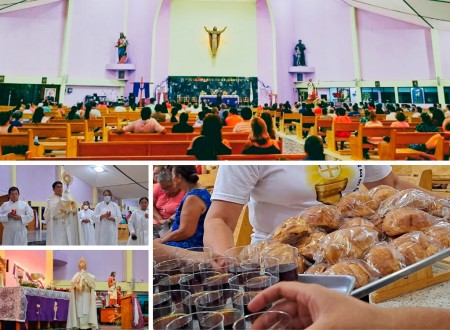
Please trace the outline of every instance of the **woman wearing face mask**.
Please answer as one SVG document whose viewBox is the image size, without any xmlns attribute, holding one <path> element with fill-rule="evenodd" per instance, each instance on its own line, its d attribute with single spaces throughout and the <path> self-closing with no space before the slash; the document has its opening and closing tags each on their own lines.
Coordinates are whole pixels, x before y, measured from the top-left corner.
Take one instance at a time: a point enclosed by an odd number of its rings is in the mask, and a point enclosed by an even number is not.
<svg viewBox="0 0 450 330">
<path fill-rule="evenodd" d="M 142 197 L 139 201 L 140 209 L 133 212 L 128 223 L 128 227 L 130 232 L 130 236 L 128 240 L 128 245 L 148 245 L 148 239 L 149 211 L 148 209 L 149 201 L 147 197 Z"/>
<path fill-rule="evenodd" d="M 105 190 L 103 193 L 103 201 L 97 204 L 94 211 L 95 231 L 96 241 L 98 245 L 118 245 L 118 226 L 122 219 L 122 216 L 119 207 L 116 203 L 112 201 L 112 194 L 110 190 Z"/>
<path fill-rule="evenodd" d="M 84 201 L 82 205 L 82 209 L 79 212 L 79 220 L 80 220 L 84 238 L 84 241 L 86 245 L 95 245 L 96 243 L 95 234 L 94 221 L 93 217 L 95 212 L 91 210 L 89 201 Z"/>
</svg>

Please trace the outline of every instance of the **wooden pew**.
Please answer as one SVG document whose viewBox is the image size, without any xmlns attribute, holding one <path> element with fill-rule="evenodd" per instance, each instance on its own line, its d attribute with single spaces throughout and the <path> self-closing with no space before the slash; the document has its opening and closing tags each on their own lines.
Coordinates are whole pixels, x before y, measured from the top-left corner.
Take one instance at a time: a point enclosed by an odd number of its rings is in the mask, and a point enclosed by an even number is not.
<svg viewBox="0 0 450 330">
<path fill-rule="evenodd" d="M 392 130 L 407 132 L 414 132 L 415 128 L 414 127 L 408 128 L 403 128 L 381 127 L 367 127 L 363 125 L 365 124 L 360 124 L 356 136 L 350 136 L 349 141 L 350 143 L 351 159 L 356 160 L 364 160 L 363 151 L 364 148 L 371 149 L 377 148 L 372 144 L 363 142 L 364 138 L 371 137 L 379 137 L 383 138 L 386 137 L 390 137 Z"/>
<path fill-rule="evenodd" d="M 397 132 L 396 130 L 392 130 L 390 137 L 390 142 L 381 142 L 378 148 L 379 150 L 380 160 L 392 160 L 405 159 L 410 156 L 417 155 L 422 155 L 427 153 L 409 148 L 409 144 L 424 144 L 433 136 L 437 133 L 419 132 Z M 443 160 L 444 156 L 444 138 L 441 136 L 438 140 L 434 156 L 438 160 Z"/>
<path fill-rule="evenodd" d="M 337 123 L 333 120 L 332 129 L 326 132 L 327 145 L 327 149 L 336 152 L 337 150 L 337 143 L 340 142 L 347 142 L 349 141 L 349 137 L 337 137 L 335 136 L 336 132 L 341 132 L 343 131 L 348 132 L 352 132 L 352 133 L 358 130 L 360 124 L 359 122 L 345 123 Z"/>
<path fill-rule="evenodd" d="M 135 133 L 117 134 L 110 132 L 109 133 L 106 141 L 192 141 L 195 137 L 199 136 L 199 133 L 170 133 L 166 134 L 152 133 Z M 249 133 L 223 133 L 222 138 L 229 140 L 243 140 L 248 139 Z"/>
<path fill-rule="evenodd" d="M 320 119 L 320 116 L 315 116 L 315 122 L 314 126 L 310 128 L 310 132 L 309 135 L 316 135 L 324 137 L 326 137 L 326 132 L 327 130 L 331 130 L 332 127 L 333 119 Z"/>
<path fill-rule="evenodd" d="M 0 150 L 8 146 L 12 147 L 17 146 L 28 146 L 28 153 L 34 157 L 42 157 L 43 153 L 44 153 L 44 149 L 42 145 L 38 146 L 34 145 L 34 138 L 32 130 L 28 130 L 22 133 L 6 134 L 0 134 Z M 14 159 L 25 159 L 25 154 L 14 154 Z"/>
<path fill-rule="evenodd" d="M 283 113 L 281 118 L 280 121 L 280 128 L 279 130 L 284 133 L 286 128 L 291 127 L 296 127 L 296 123 L 300 123 L 302 119 L 302 115 L 299 113 Z M 287 120 L 289 120 L 292 122 L 288 123 L 284 122 Z"/>
<path fill-rule="evenodd" d="M 85 127 L 84 120 L 59 120 L 57 121 L 50 121 L 47 123 L 40 123 L 36 124 L 32 123 L 24 124 L 20 127 L 18 128 L 25 129 L 34 129 L 42 127 L 44 128 L 57 127 L 65 127 L 68 123 L 70 126 L 71 135 L 78 138 L 84 139 L 85 137 Z"/>
<path fill-rule="evenodd" d="M 12 153 L 7 153 L 9 154 L 1 155 L 0 156 L 0 160 L 16 160 L 16 154 Z"/>
<path fill-rule="evenodd" d="M 83 142 L 77 141 L 77 151 L 76 156 L 128 156 L 175 155 L 186 155 L 187 150 L 191 142 L 189 141 L 119 141 L 98 143 L 92 142 Z M 245 145 L 248 140 L 232 140 L 230 142 L 232 149 L 232 153 L 237 154 L 241 154 Z"/>
<path fill-rule="evenodd" d="M 300 123 L 296 123 L 296 132 L 297 136 L 299 139 L 303 139 L 303 132 L 308 132 L 310 131 L 310 127 L 306 128 L 303 128 L 303 124 L 315 124 L 316 118 L 316 116 L 305 116 L 301 115 Z"/>
<path fill-rule="evenodd" d="M 76 147 L 75 140 L 80 140 L 75 137 L 72 137 L 70 125 L 69 124 L 51 125 L 44 124 L 42 125 L 37 124 L 32 130 L 33 136 L 33 140 L 36 135 L 38 137 L 40 145 L 44 147 L 45 150 L 64 150 L 66 157 L 76 156 Z M 19 132 L 27 129 L 25 128 L 19 127 Z"/>
<path fill-rule="evenodd" d="M 33 157 L 27 154 L 26 160 L 49 161 L 53 160 L 58 161 L 64 160 L 65 161 L 196 161 L 195 156 L 185 155 L 173 155 L 141 156 L 135 156 L 131 155 L 123 156 L 89 156 L 67 157 L 63 158 L 53 157 Z"/>
<path fill-rule="evenodd" d="M 273 160 L 302 160 L 306 158 L 308 156 L 305 154 L 270 154 L 266 155 L 240 154 L 233 154 L 231 155 L 219 155 L 218 158 L 219 161 L 234 160 L 264 160 L 268 161 Z"/>
<path fill-rule="evenodd" d="M 88 142 L 89 141 L 94 141 L 95 137 L 101 137 L 104 142 L 108 141 L 109 128 L 107 127 L 106 122 L 104 117 L 99 118 L 86 120 L 84 122 L 85 127 L 84 128 L 84 133 L 85 135 L 84 140 Z M 99 128 L 100 130 L 98 131 L 94 131 Z"/>
</svg>

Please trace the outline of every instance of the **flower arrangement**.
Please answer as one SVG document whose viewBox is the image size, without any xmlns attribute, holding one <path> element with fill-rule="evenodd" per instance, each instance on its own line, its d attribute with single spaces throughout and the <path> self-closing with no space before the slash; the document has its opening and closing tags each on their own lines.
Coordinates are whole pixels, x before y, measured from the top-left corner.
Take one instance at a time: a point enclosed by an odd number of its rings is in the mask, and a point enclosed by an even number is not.
<svg viewBox="0 0 450 330">
<path fill-rule="evenodd" d="M 39 285 L 37 283 L 28 281 L 21 281 L 20 286 L 26 287 L 37 288 L 38 288 Z"/>
</svg>

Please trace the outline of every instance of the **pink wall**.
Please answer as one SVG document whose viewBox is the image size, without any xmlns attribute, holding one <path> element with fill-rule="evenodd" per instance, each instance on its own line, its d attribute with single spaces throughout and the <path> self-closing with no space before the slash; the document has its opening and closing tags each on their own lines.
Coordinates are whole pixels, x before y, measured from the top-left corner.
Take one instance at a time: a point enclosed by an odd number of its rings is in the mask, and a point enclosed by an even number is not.
<svg viewBox="0 0 450 330">
<path fill-rule="evenodd" d="M 257 20 L 257 62 L 258 79 L 267 86 L 269 86 L 274 93 L 273 64 L 273 47 L 272 38 L 273 38 L 271 22 L 269 10 L 267 6 L 267 0 L 256 0 Z M 258 97 L 259 97 L 259 104 L 269 103 L 269 95 L 268 91 L 260 88 Z"/>
<path fill-rule="evenodd" d="M 162 3 L 158 17 L 155 48 L 153 52 L 153 56 L 155 56 L 154 79 L 155 85 L 150 86 L 153 92 L 155 87 L 160 83 L 167 78 L 168 74 L 169 66 L 169 55 L 170 21 L 170 0 L 162 0 Z"/>
<path fill-rule="evenodd" d="M 6 165 L 2 165 L 1 167 L 0 165 L 0 178 L 2 178 L 0 181 L 0 195 L 6 195 L 10 186 L 10 176 L 11 170 L 10 166 Z"/>
<path fill-rule="evenodd" d="M 2 54 L 0 64 L 0 72 L 5 75 L 26 76 L 59 76 L 60 68 L 61 48 L 64 28 L 65 14 L 65 1 L 61 1 L 37 7 L 31 9 L 9 12 L 0 14 L 0 31 L 2 31 Z"/>
<path fill-rule="evenodd" d="M 149 262 L 148 251 L 133 250 L 132 254 L 133 256 L 133 278 L 134 276 L 136 282 L 143 283 L 149 283 Z"/>
<path fill-rule="evenodd" d="M 74 105 L 79 102 L 84 101 L 86 95 L 93 95 L 95 92 L 99 96 L 106 96 L 108 100 L 116 100 L 118 96 L 123 96 L 119 92 L 119 88 L 117 87 L 80 86 L 69 85 L 68 87 L 72 88 L 72 94 L 65 94 L 64 104 L 70 106 Z"/>
<path fill-rule="evenodd" d="M 366 80 L 405 80 L 434 79 L 435 75 L 434 66 L 432 55 L 431 36 L 429 29 L 404 22 L 385 17 L 362 10 L 358 10 L 358 23 L 362 76 Z"/>
<path fill-rule="evenodd" d="M 295 44 L 301 39 L 307 48 L 305 52 L 306 64 L 309 66 L 315 67 L 316 71 L 312 77 L 314 81 L 341 81 L 354 80 L 353 58 L 352 47 L 350 12 L 349 6 L 340 1 L 330 0 L 315 1 L 305 0 L 294 1 L 294 14 L 292 18 L 295 23 L 295 28 L 294 33 L 290 40 L 291 44 L 290 51 L 292 55 Z M 322 17 L 323 8 L 327 8 L 325 13 Z"/>
<path fill-rule="evenodd" d="M 19 165 L 17 168 L 17 173 L 16 177 L 18 186 L 21 192 L 21 199 L 29 201 L 29 200 L 40 201 L 46 201 L 49 195 L 53 193 L 51 185 L 56 179 L 56 166 L 34 165 Z"/>
<path fill-rule="evenodd" d="M 116 271 L 116 281 L 124 281 L 124 255 L 123 251 L 116 250 L 110 251 L 103 250 L 103 251 L 96 250 L 96 251 L 88 250 L 90 251 L 54 251 L 54 259 L 65 261 L 68 264 L 61 266 L 54 266 L 54 280 L 70 280 L 74 274 L 78 271 L 78 260 L 83 256 L 87 261 L 87 271 L 95 276 L 97 281 L 106 281 L 112 271 Z"/>
<path fill-rule="evenodd" d="M 449 57 L 450 51 L 450 31 L 439 31 L 439 35 L 441 52 L 441 57 L 442 67 L 443 79 L 450 79 L 450 55 Z"/>
<path fill-rule="evenodd" d="M 6 276 L 6 286 L 17 286 L 17 283 L 12 273 L 14 264 L 14 261 L 18 263 L 23 267 L 30 273 L 42 273 L 45 277 L 46 269 L 46 252 L 42 250 L 38 251 L 28 251 L 6 250 L 6 257 L 9 261 L 9 271 Z"/>
</svg>

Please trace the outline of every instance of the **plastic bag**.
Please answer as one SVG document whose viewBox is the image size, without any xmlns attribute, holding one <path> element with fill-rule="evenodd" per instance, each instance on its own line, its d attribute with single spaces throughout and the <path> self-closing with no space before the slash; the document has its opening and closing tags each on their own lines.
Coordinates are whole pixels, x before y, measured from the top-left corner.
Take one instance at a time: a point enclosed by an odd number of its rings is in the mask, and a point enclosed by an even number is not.
<svg viewBox="0 0 450 330">
<path fill-rule="evenodd" d="M 395 236 L 414 231 L 418 231 L 431 226 L 438 223 L 439 219 L 421 210 L 408 207 L 404 207 L 389 211 L 384 218 L 382 226 L 383 232 L 390 236 Z"/>
<path fill-rule="evenodd" d="M 443 247 L 447 248 L 450 247 L 450 224 L 445 222 L 439 222 L 439 223 L 427 228 L 423 229 L 422 231 L 424 234 L 437 240 L 441 243 Z"/>
<path fill-rule="evenodd" d="M 405 263 L 407 266 L 415 263 L 416 262 L 429 257 L 433 255 L 443 249 L 442 244 L 438 240 L 424 234 L 424 233 L 416 231 L 405 234 L 393 240 L 392 240 L 391 244 L 400 251 L 405 258 Z"/>
<path fill-rule="evenodd" d="M 450 203 L 448 200 L 444 199 L 435 199 L 434 201 L 429 204 L 425 210 L 427 212 L 434 216 L 441 218 L 443 218 L 447 220 L 450 219 Z"/>
<path fill-rule="evenodd" d="M 305 272 L 305 274 L 317 275 L 322 274 L 328 269 L 329 265 L 326 263 L 320 262 L 322 263 L 317 263 L 308 268 Z"/>
<path fill-rule="evenodd" d="M 378 236 L 378 231 L 364 227 L 353 227 L 351 228 L 341 229 L 329 234 L 323 239 L 320 242 L 319 248 L 313 256 L 316 262 L 320 262 L 324 261 L 329 263 L 334 264 L 347 259 L 356 259 L 362 257 L 365 252 L 379 241 Z"/>
<path fill-rule="evenodd" d="M 289 218 L 276 228 L 271 237 L 272 240 L 279 243 L 288 244 L 292 246 L 296 246 L 301 243 L 302 240 L 308 237 L 312 232 L 312 230 L 301 217 L 292 217 Z"/>
<path fill-rule="evenodd" d="M 340 201 L 335 204 L 334 205 L 340 210 L 343 217 L 369 217 L 374 216 L 380 203 L 371 196 L 366 193 L 354 192 L 349 194 L 342 197 Z"/>
<path fill-rule="evenodd" d="M 376 224 L 369 220 L 364 218 L 358 217 L 354 217 L 356 218 L 350 218 L 344 219 L 340 228 L 338 229 L 343 229 L 355 227 L 364 227 L 375 230 L 381 234 L 381 230 L 376 226 Z"/>
<path fill-rule="evenodd" d="M 389 211 L 399 208 L 404 207 L 409 207 L 424 210 L 432 203 L 435 201 L 435 197 L 423 191 L 415 189 L 406 189 L 388 198 L 382 202 L 378 211 L 381 216 L 385 216 Z"/>
<path fill-rule="evenodd" d="M 381 277 L 388 275 L 405 267 L 405 259 L 403 255 L 393 246 L 385 242 L 381 242 L 370 248 L 366 254 L 365 253 L 364 259 L 371 267 L 378 271 Z"/>
<path fill-rule="evenodd" d="M 341 213 L 337 207 L 330 205 L 319 205 L 310 207 L 304 211 L 300 214 L 300 218 L 304 220 L 307 225 L 312 228 L 319 227 L 329 231 L 335 230 L 339 228 L 341 223 Z"/>
<path fill-rule="evenodd" d="M 390 186 L 384 185 L 380 185 L 376 187 L 375 187 L 368 191 L 368 194 L 378 201 L 380 203 L 391 196 L 395 195 L 399 192 L 398 190 Z"/>
<path fill-rule="evenodd" d="M 349 275 L 354 276 L 356 281 L 355 288 L 358 288 L 363 286 L 378 278 L 379 274 L 373 269 L 363 260 L 346 260 L 333 265 L 329 268 L 322 274 L 327 275 Z"/>
<path fill-rule="evenodd" d="M 313 256 L 316 251 L 317 251 L 321 241 L 323 239 L 326 237 L 326 233 L 322 231 L 319 229 L 315 229 L 313 233 L 308 237 L 304 239 L 301 243 L 297 245 L 300 254 L 309 260 L 313 260 Z"/>
</svg>

